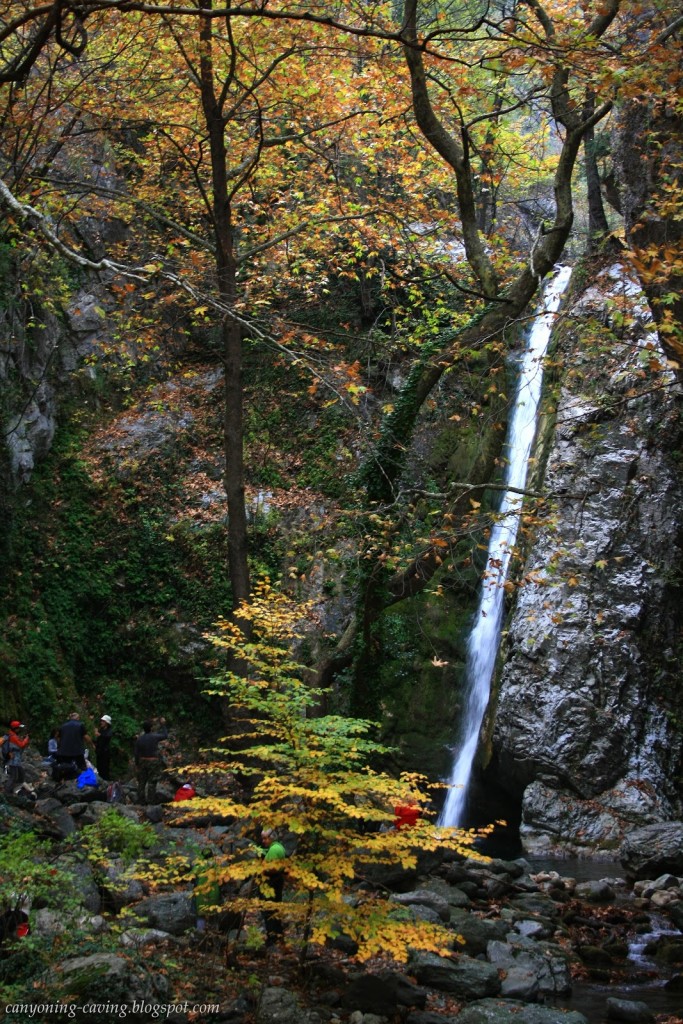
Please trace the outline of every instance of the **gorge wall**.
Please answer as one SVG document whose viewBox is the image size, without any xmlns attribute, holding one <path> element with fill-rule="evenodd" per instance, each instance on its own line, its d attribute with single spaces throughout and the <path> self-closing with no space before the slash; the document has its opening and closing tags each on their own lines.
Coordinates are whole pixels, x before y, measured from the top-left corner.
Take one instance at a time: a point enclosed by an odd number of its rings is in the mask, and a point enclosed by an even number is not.
<svg viewBox="0 0 683 1024">
<path fill-rule="evenodd" d="M 648 310 L 626 267 L 618 262 L 573 291 L 557 330 L 555 358 L 560 367 L 561 387 L 549 402 L 540 442 L 547 452 L 543 484 L 557 504 L 545 527 L 537 530 L 519 578 L 529 581 L 520 587 L 501 656 L 502 667 L 492 720 L 487 778 L 522 804 L 522 839 L 527 851 L 612 850 L 629 827 L 680 815 L 683 702 L 679 672 L 683 610 L 680 573 L 683 512 L 680 389 L 659 350 Z"/>
</svg>

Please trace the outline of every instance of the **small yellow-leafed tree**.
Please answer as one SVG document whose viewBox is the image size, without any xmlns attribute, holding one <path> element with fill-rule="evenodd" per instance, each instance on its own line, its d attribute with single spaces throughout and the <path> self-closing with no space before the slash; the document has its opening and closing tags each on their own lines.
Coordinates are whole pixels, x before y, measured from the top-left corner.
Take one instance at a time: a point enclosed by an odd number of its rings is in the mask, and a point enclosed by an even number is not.
<svg viewBox="0 0 683 1024">
<path fill-rule="evenodd" d="M 285 898 L 276 911 L 300 943 L 303 957 L 307 949 L 342 934 L 356 941 L 362 961 L 380 953 L 405 961 L 411 948 L 445 953 L 453 947 L 454 934 L 437 925 L 413 920 L 375 886 L 363 885 L 385 865 L 413 869 L 421 852 L 449 849 L 472 855 L 473 834 L 434 826 L 422 777 L 392 777 L 372 767 L 388 749 L 372 739 L 373 722 L 319 712 L 323 691 L 305 685 L 302 667 L 290 653 L 306 611 L 264 580 L 257 586 L 252 602 L 241 609 L 241 623 L 221 620 L 211 641 L 239 663 L 239 672 L 228 670 L 213 681 L 211 693 L 229 699 L 238 727 L 221 748 L 211 752 L 217 757 L 210 770 L 217 773 L 236 773 L 250 778 L 250 797 L 224 796 L 193 801 L 189 814 L 234 816 L 242 842 L 232 842 L 230 851 L 220 851 L 203 876 L 206 887 L 229 883 L 236 896 L 230 899 L 231 911 L 274 910 L 273 891 L 268 875 L 274 865 L 263 860 L 253 840 L 264 829 L 293 840 L 291 854 L 276 865 L 285 871 Z M 414 826 L 395 829 L 395 807 L 405 803 L 420 811 Z"/>
</svg>

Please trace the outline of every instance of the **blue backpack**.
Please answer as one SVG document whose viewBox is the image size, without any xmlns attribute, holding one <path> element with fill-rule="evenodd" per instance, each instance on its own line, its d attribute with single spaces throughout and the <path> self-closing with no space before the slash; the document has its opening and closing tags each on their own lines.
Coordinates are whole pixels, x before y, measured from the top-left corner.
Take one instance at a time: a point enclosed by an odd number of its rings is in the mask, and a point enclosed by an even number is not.
<svg viewBox="0 0 683 1024">
<path fill-rule="evenodd" d="M 97 776 L 92 768 L 88 768 L 81 772 L 77 780 L 77 788 L 81 789 L 87 786 L 97 787 L 98 783 Z"/>
</svg>

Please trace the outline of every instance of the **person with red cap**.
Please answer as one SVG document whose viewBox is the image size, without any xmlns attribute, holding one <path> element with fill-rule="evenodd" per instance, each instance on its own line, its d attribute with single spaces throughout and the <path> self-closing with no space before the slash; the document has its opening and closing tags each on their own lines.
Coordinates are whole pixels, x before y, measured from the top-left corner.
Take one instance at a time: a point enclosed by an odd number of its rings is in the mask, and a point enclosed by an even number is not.
<svg viewBox="0 0 683 1024">
<path fill-rule="evenodd" d="M 9 759 L 6 766 L 7 776 L 5 787 L 8 792 L 24 782 L 25 775 L 22 763 L 22 753 L 31 740 L 28 734 L 19 735 L 26 727 L 18 720 L 12 720 L 9 725 L 9 732 L 7 736 Z"/>
</svg>

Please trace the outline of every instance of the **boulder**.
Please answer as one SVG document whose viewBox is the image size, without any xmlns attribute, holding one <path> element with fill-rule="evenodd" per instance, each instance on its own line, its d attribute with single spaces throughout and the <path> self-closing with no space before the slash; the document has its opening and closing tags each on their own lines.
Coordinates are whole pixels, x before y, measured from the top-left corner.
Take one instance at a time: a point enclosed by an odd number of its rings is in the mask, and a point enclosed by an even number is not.
<svg viewBox="0 0 683 1024">
<path fill-rule="evenodd" d="M 676 876 L 669 873 L 665 873 L 653 881 L 649 882 L 643 889 L 642 895 L 649 896 L 655 891 L 659 890 L 681 889 L 681 880 Z"/>
<path fill-rule="evenodd" d="M 539 915 L 548 921 L 559 916 L 560 909 L 553 899 L 549 896 L 543 893 L 522 894 L 507 901 L 510 907 L 524 915 Z"/>
<path fill-rule="evenodd" d="M 504 1001 L 489 998 L 474 1003 L 463 1010 L 452 1019 L 455 1024 L 588 1024 L 586 1017 L 582 1014 L 575 1011 L 567 1011 L 552 1007 L 545 1007 L 514 1001 Z"/>
<path fill-rule="evenodd" d="M 447 922 L 450 918 L 450 911 L 449 904 L 444 896 L 430 889 L 413 890 L 406 893 L 396 894 L 391 897 L 393 901 L 405 906 L 416 906 L 427 907 L 435 912 L 442 921 Z"/>
<path fill-rule="evenodd" d="M 449 885 L 444 879 L 430 879 L 424 883 L 422 888 L 430 891 L 436 893 L 443 898 L 450 907 L 461 908 L 467 906 L 471 906 L 472 902 L 468 895 L 456 886 Z"/>
<path fill-rule="evenodd" d="M 653 879 L 665 873 L 670 873 L 679 876 L 683 875 L 683 821 L 670 821 L 648 825 L 629 833 L 622 844 L 619 853 L 619 858 L 626 874 L 631 879 Z"/>
<path fill-rule="evenodd" d="M 283 988 L 272 986 L 264 989 L 260 999 L 256 1019 L 258 1024 L 300 1024 L 302 1017 L 301 1007 L 295 994 Z"/>
<path fill-rule="evenodd" d="M 501 994 L 502 998 L 518 999 L 526 1003 L 531 1003 L 537 1000 L 540 988 L 538 978 L 535 972 L 527 967 L 513 966 L 506 972 L 501 985 Z"/>
<path fill-rule="evenodd" d="M 554 934 L 555 926 L 544 922 L 538 919 L 526 919 L 515 923 L 514 930 L 520 935 L 534 939 L 545 939 L 549 938 Z"/>
<path fill-rule="evenodd" d="M 394 1016 L 399 1006 L 425 1009 L 427 994 L 425 990 L 417 986 L 406 977 L 396 972 L 385 972 L 380 974 L 363 974 L 352 977 L 342 996 L 341 1005 L 346 1009 L 378 1014 L 382 1016 Z"/>
<path fill-rule="evenodd" d="M 504 940 L 509 930 L 509 925 L 503 920 L 480 918 L 476 914 L 460 911 L 451 918 L 451 927 L 465 941 L 461 948 L 468 955 L 475 956 L 485 953 L 489 942 L 497 940 Z"/>
<path fill-rule="evenodd" d="M 72 876 L 80 902 L 84 908 L 94 914 L 99 914 L 102 904 L 102 900 L 99 888 L 95 879 L 92 866 L 87 862 L 75 862 L 68 859 L 63 863 L 57 862 L 66 872 Z"/>
<path fill-rule="evenodd" d="M 156 929 L 130 929 L 122 933 L 120 937 L 120 942 L 121 946 L 131 948 L 138 948 L 145 945 L 160 944 L 168 942 L 177 942 L 177 938 L 166 932 Z"/>
<path fill-rule="evenodd" d="M 454 959 L 445 958 L 432 953 L 417 953 L 410 961 L 410 971 L 421 985 L 454 995 L 458 999 L 469 1001 L 500 993 L 501 984 L 497 969 L 493 965 L 465 956 Z"/>
<path fill-rule="evenodd" d="M 539 991 L 545 995 L 567 995 L 571 990 L 571 982 L 568 953 L 561 947 L 547 942 L 540 944 L 520 936 L 509 942 L 492 941 L 487 948 L 487 958 L 491 964 L 506 971 L 513 969 L 523 970 L 531 973 L 537 978 Z"/>
<path fill-rule="evenodd" d="M 108 921 L 101 914 L 96 914 L 92 916 L 84 916 L 79 919 L 79 926 L 86 930 L 92 935 L 99 935 L 106 934 L 110 929 Z"/>
<path fill-rule="evenodd" d="M 191 894 L 187 893 L 169 893 L 152 896 L 136 904 L 133 910 L 135 916 L 144 920 L 153 928 L 175 936 L 180 935 L 194 927 L 196 922 L 196 913 L 193 907 Z"/>
<path fill-rule="evenodd" d="M 608 1020 L 627 1022 L 631 1024 L 651 1024 L 655 1019 L 654 1013 L 646 1003 L 610 997 L 606 1001 L 606 1010 Z"/>
<path fill-rule="evenodd" d="M 591 903 L 608 903 L 614 901 L 615 897 L 615 893 L 608 881 L 604 880 L 593 880 L 580 883 L 576 885 L 575 892 L 575 897 L 580 900 Z"/>
<path fill-rule="evenodd" d="M 444 924 L 438 913 L 429 906 L 413 904 L 410 904 L 404 909 L 414 921 L 422 921 L 437 925 Z"/>
<path fill-rule="evenodd" d="M 666 912 L 674 925 L 679 931 L 683 932 L 683 900 L 679 900 L 668 904 L 666 908 Z"/>
<path fill-rule="evenodd" d="M 79 1006 L 83 1008 L 90 1003 L 102 1003 L 104 993 L 108 1002 L 131 1004 L 135 1001 L 147 1005 L 147 1010 L 141 1009 L 141 1019 L 148 1020 L 152 1017 L 152 1007 L 169 1001 L 169 982 L 165 976 L 151 973 L 136 966 L 129 958 L 110 953 L 97 953 L 89 956 L 74 958 L 63 962 L 51 971 L 49 982 L 54 983 L 56 978 L 57 990 L 77 997 Z"/>
<path fill-rule="evenodd" d="M 417 870 L 413 868 L 405 868 L 398 864 L 390 865 L 373 864 L 369 865 L 363 865 L 362 876 L 369 884 L 377 888 L 396 893 L 404 893 L 414 889 L 418 876 Z"/>
<path fill-rule="evenodd" d="M 117 859 L 109 862 L 104 872 L 103 889 L 106 903 L 116 912 L 142 898 L 146 894 L 141 882 L 127 874 L 127 869 L 123 861 Z"/>
<path fill-rule="evenodd" d="M 77 831 L 73 818 L 58 799 L 51 797 L 36 802 L 34 810 L 44 819 L 47 826 L 54 835 L 60 838 L 65 838 Z"/>
<path fill-rule="evenodd" d="M 63 916 L 56 912 L 46 908 L 42 908 L 30 914 L 31 932 L 34 934 L 52 939 L 66 931 L 67 927 L 71 927 L 71 923 L 64 920 Z"/>
</svg>

